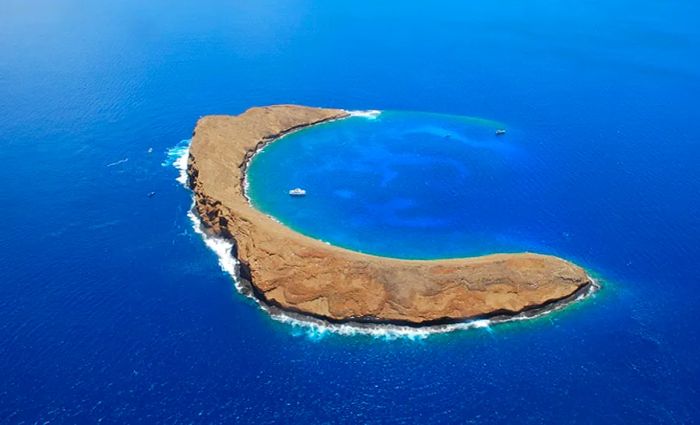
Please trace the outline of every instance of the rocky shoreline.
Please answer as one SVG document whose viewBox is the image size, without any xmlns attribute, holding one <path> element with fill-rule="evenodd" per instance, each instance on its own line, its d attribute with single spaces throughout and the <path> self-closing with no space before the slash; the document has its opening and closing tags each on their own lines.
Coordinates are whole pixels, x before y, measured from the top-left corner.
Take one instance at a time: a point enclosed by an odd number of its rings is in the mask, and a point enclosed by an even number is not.
<svg viewBox="0 0 700 425">
<path fill-rule="evenodd" d="M 492 255 L 472 258 L 439 260 L 400 260 L 367 255 L 326 244 L 293 231 L 251 206 L 245 192 L 247 163 L 261 148 L 286 134 L 311 125 L 347 117 L 348 111 L 287 105 L 251 109 L 238 116 L 206 116 L 197 123 L 190 148 L 187 169 L 190 187 L 194 194 L 194 208 L 207 231 L 234 242 L 233 255 L 239 259 L 239 275 L 256 299 L 272 309 L 334 323 L 380 324 L 415 327 L 444 325 L 484 319 L 498 321 L 538 314 L 554 309 L 580 298 L 594 288 L 594 284 L 582 268 L 556 257 L 529 253 Z"/>
</svg>

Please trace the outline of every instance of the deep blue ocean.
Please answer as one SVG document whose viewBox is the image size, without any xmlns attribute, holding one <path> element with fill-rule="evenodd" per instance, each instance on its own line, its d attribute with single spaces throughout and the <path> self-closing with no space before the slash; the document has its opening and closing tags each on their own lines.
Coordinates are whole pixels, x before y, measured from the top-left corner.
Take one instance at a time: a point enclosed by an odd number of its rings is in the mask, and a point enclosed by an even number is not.
<svg viewBox="0 0 700 425">
<path fill-rule="evenodd" d="M 700 422 L 700 276 L 700 3 L 689 0 L 536 0 L 405 2 L 290 0 L 178 2 L 124 0 L 119 2 L 4 0 L 0 2 L 0 380 L 0 423 L 268 423 L 683 424 Z M 376 120 L 353 118 L 302 131 L 269 146 L 253 163 L 251 186 L 255 205 L 296 229 L 329 242 L 374 253 L 415 259 L 523 250 L 558 254 L 587 268 L 604 286 L 596 295 L 568 309 L 535 320 L 414 338 L 339 335 L 275 321 L 236 289 L 188 218 L 192 195 L 178 183 L 170 149 L 190 137 L 198 117 L 208 114 L 237 114 L 251 106 L 284 103 L 384 111 Z M 309 190 L 306 199 L 290 199 L 284 191 L 299 185 Z M 501 125 L 509 131 L 503 138 L 492 135 Z"/>
</svg>

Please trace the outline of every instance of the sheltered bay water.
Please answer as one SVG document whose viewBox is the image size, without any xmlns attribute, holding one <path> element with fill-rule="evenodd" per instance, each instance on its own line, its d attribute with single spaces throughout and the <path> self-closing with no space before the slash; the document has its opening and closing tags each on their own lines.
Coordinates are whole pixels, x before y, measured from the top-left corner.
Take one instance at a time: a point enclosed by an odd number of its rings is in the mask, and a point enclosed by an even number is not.
<svg viewBox="0 0 700 425">
<path fill-rule="evenodd" d="M 528 241 L 516 239 L 514 223 L 530 221 L 546 207 L 539 185 L 531 179 L 543 173 L 532 169 L 527 150 L 512 141 L 521 139 L 519 130 L 511 130 L 506 137 L 495 137 L 495 131 L 506 127 L 504 123 L 485 119 L 436 113 L 393 111 L 376 112 L 369 114 L 353 112 L 350 117 L 305 128 L 268 145 L 252 159 L 247 171 L 247 194 L 254 206 L 297 231 L 332 244 L 361 252 L 394 258 L 417 259 L 457 258 L 503 252 L 541 251 Z M 302 199 L 288 197 L 287 191 L 293 187 L 304 187 L 308 194 Z"/>
<path fill-rule="evenodd" d="M 241 278 L 249 282 L 256 297 L 267 304 L 289 311 L 337 322 L 365 322 L 410 325 L 433 325 L 485 318 L 501 318 L 553 308 L 578 297 L 592 288 L 592 281 L 580 267 L 556 257 L 536 254 L 500 254 L 472 258 L 437 260 L 402 260 L 368 255 L 329 245 L 298 233 L 272 219 L 250 205 L 244 193 L 244 181 L 249 160 L 260 148 L 288 133 L 315 124 L 349 117 L 347 111 L 286 105 L 249 109 L 239 116 L 206 116 L 198 122 L 190 149 L 188 172 L 195 199 L 195 208 L 205 225 L 215 234 L 235 241 L 235 255 L 239 258 Z"/>
</svg>

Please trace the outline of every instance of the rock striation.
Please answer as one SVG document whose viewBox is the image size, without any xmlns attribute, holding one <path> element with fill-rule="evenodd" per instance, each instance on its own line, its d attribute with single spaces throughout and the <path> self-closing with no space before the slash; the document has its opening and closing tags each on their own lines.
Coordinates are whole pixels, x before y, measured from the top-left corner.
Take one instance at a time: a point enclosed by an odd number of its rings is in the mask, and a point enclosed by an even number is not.
<svg viewBox="0 0 700 425">
<path fill-rule="evenodd" d="M 297 233 L 251 206 L 245 191 L 246 168 L 251 157 L 263 146 L 290 132 L 315 124 L 348 117 L 347 111 L 289 105 L 251 108 L 239 116 L 204 116 L 196 124 L 188 159 L 189 185 L 194 194 L 194 207 L 207 231 L 234 242 L 234 254 L 240 261 L 240 277 L 250 285 L 253 295 L 268 306 L 333 322 L 381 323 L 416 326 L 445 324 L 484 318 L 502 318 L 545 310 L 577 298 L 591 288 L 592 282 L 583 269 L 558 257 L 528 253 L 491 255 L 472 258 L 437 260 L 401 260 L 368 255 L 333 246 Z"/>
</svg>

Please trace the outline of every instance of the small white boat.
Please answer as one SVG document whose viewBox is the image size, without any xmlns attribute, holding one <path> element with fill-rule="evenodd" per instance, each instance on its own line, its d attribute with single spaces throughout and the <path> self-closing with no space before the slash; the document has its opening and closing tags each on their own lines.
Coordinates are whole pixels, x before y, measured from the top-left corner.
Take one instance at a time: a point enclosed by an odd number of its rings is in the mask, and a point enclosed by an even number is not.
<svg viewBox="0 0 700 425">
<path fill-rule="evenodd" d="M 306 191 L 304 189 L 298 188 L 294 188 L 288 192 L 290 196 L 304 196 L 306 195 Z"/>
<path fill-rule="evenodd" d="M 506 134 L 506 130 L 504 129 L 499 129 L 495 131 L 495 133 L 497 136 L 501 136 Z"/>
</svg>

